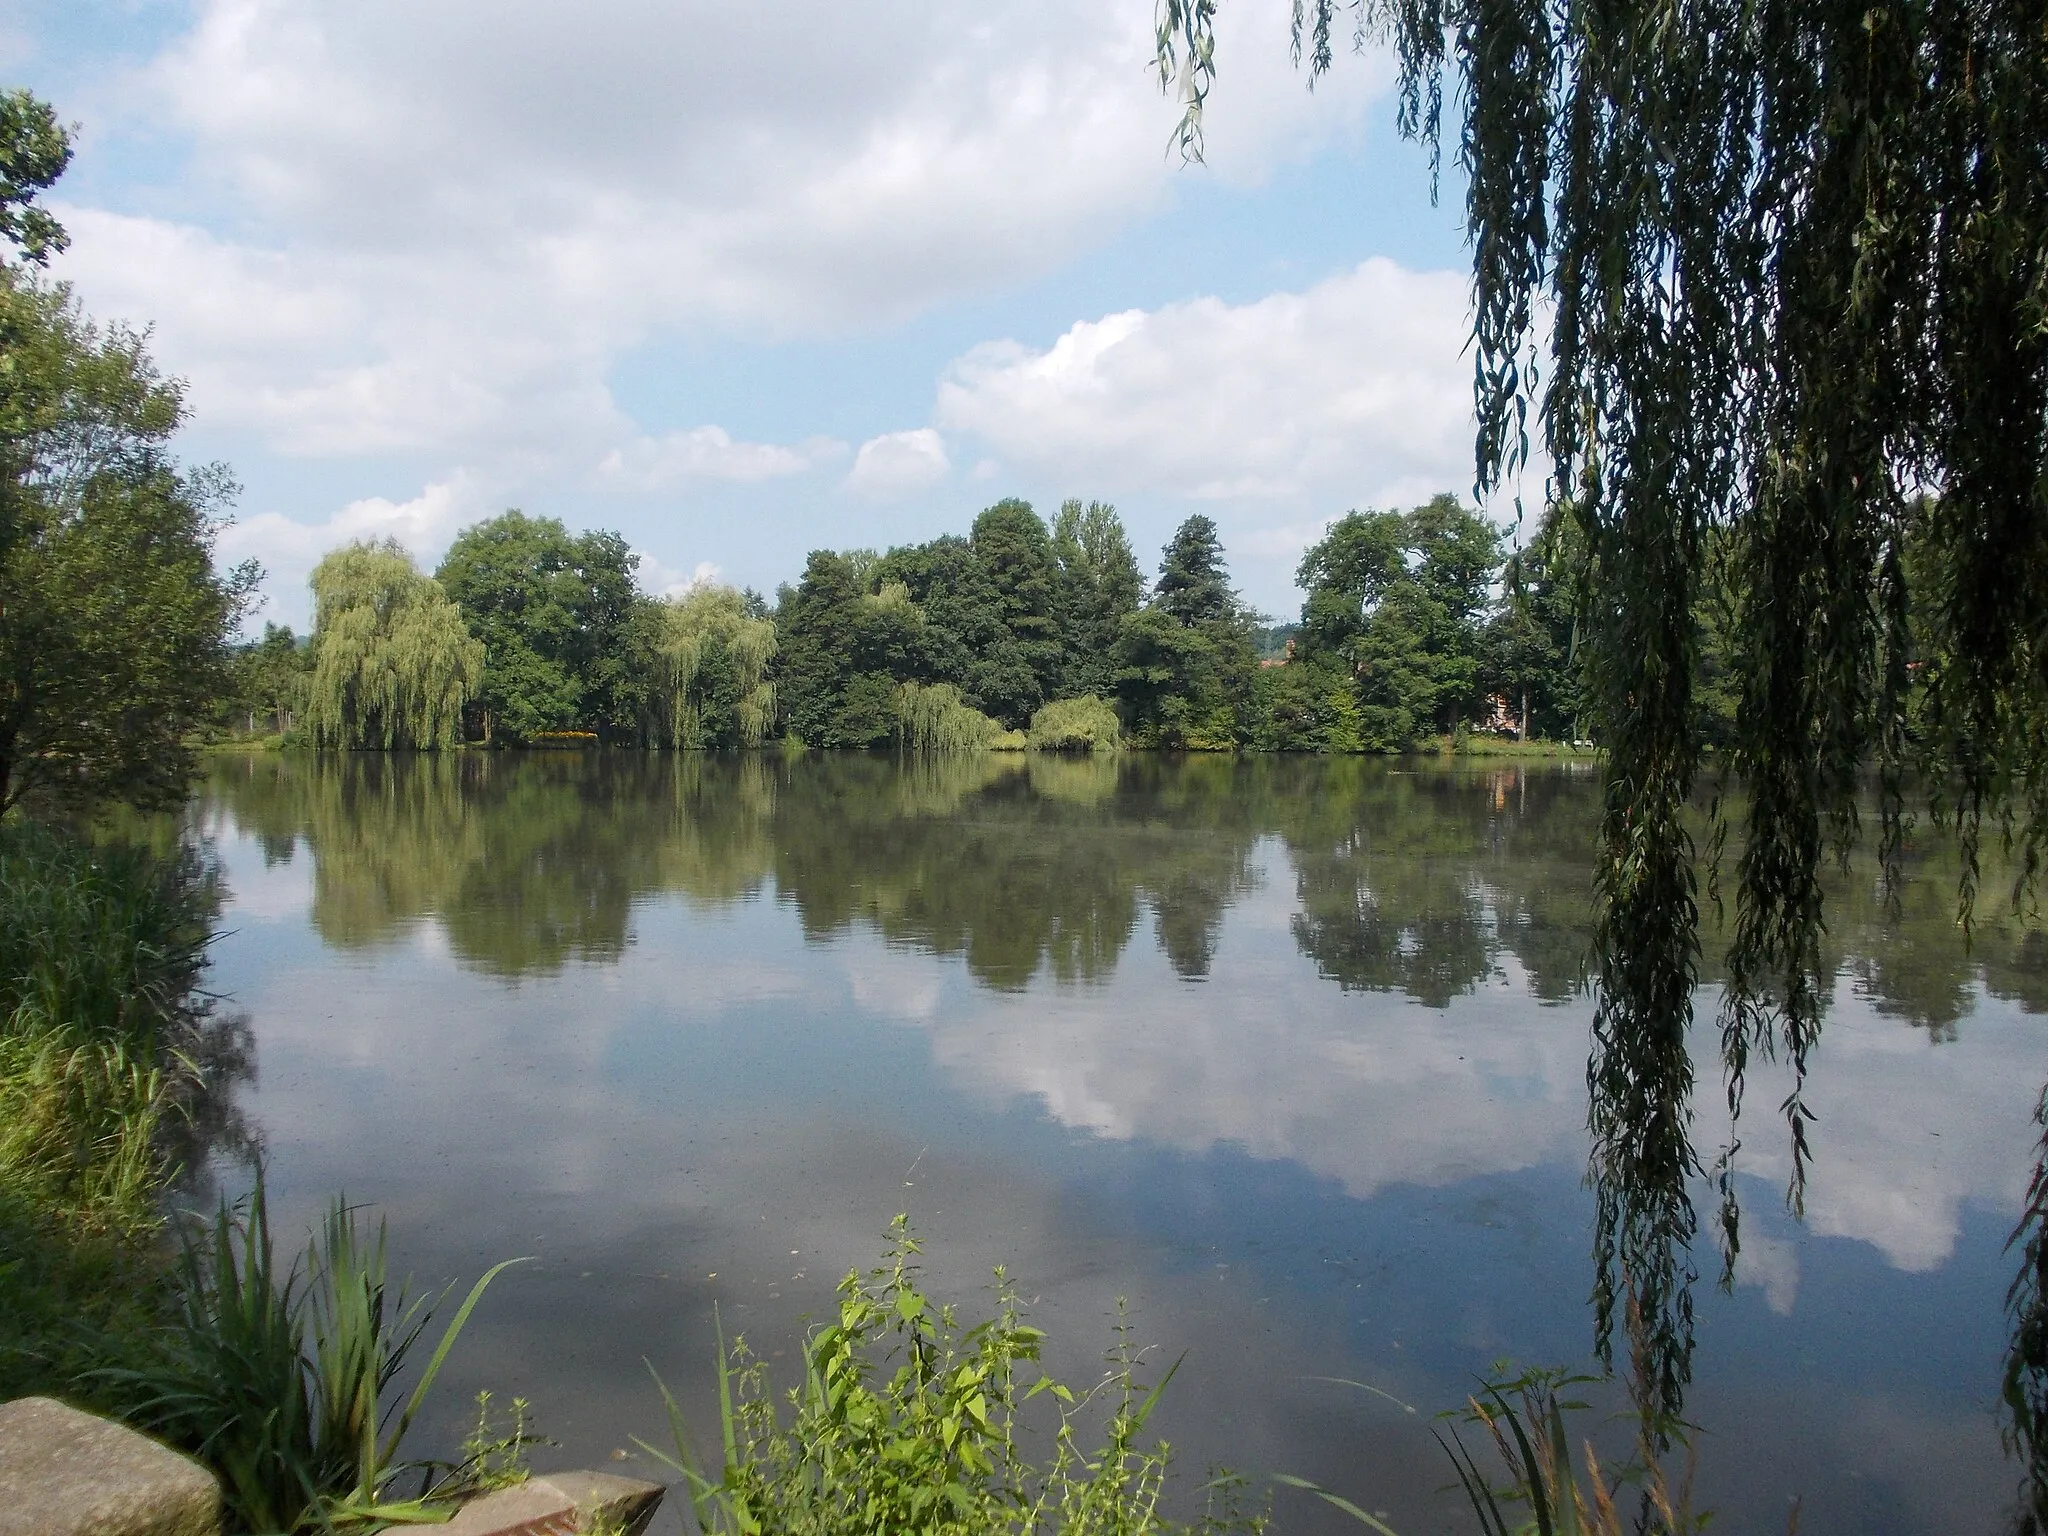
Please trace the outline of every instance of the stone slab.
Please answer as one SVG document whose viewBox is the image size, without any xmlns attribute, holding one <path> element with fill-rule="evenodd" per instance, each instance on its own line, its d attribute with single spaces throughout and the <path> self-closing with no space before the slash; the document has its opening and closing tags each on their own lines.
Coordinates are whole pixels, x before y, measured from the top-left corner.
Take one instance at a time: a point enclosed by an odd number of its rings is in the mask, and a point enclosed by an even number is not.
<svg viewBox="0 0 2048 1536">
<path fill-rule="evenodd" d="M 213 1476 L 194 1461 L 125 1426 L 47 1398 L 30 1397 L 0 1404 L 0 1536 L 220 1536 L 220 1492 Z"/>
<path fill-rule="evenodd" d="M 661 1485 L 600 1472 L 579 1471 L 547 1474 L 469 1502 L 446 1524 L 431 1528 L 434 1536 L 582 1536 L 600 1529 L 617 1532 L 621 1536 L 640 1536 L 665 1493 Z"/>
</svg>

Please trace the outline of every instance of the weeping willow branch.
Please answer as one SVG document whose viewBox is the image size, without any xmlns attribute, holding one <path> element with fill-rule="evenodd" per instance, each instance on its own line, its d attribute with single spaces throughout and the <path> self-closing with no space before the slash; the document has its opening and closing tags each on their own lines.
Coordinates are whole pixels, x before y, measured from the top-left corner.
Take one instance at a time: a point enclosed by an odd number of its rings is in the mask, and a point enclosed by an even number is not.
<svg viewBox="0 0 2048 1536">
<path fill-rule="evenodd" d="M 1855 837 L 1859 773 L 1879 768 L 1880 860 L 1895 878 L 1908 770 L 1920 770 L 1964 844 L 1963 918 L 1977 900 L 1977 851 L 1986 828 L 2015 848 L 2025 890 L 2048 843 L 2048 0 L 1694 0 L 1297 0 L 1295 42 L 1313 77 L 1333 64 L 1340 18 L 1356 42 L 1390 41 L 1400 61 L 1400 126 L 1436 148 L 1449 78 L 1473 263 L 1476 482 L 1482 494 L 1516 475 L 1530 454 L 1533 416 L 1556 498 L 1582 534 L 1580 653 L 1608 769 L 1597 926 L 1592 1179 L 1598 1194 L 1602 1339 L 1626 1275 L 1637 1282 L 1667 1410 L 1690 1372 L 1691 1068 L 1685 1045 L 1697 965 L 1696 852 L 1680 814 L 1703 764 L 1692 699 L 1703 584 L 1726 578 L 1735 613 L 1736 738 L 1726 761 L 1745 807 L 1734 830 L 1735 924 L 1721 1028 L 1727 1096 L 1737 1111 L 1754 1056 L 1786 1059 L 1795 1209 L 1809 1155 L 1803 1081 L 1825 1007 L 1823 863 Z M 1160 0 L 1159 76 L 1182 100 L 1181 146 L 1195 155 L 1215 70 L 1213 0 Z"/>
<path fill-rule="evenodd" d="M 923 685 L 907 681 L 897 687 L 893 700 L 898 743 L 907 749 L 944 753 L 986 751 L 1004 731 L 999 722 L 967 705 L 956 687 L 950 684 Z"/>
<path fill-rule="evenodd" d="M 306 722 L 320 746 L 347 749 L 440 749 L 459 743 L 463 703 L 476 691 L 483 671 L 484 647 L 469 635 L 460 614 L 436 581 L 421 574 L 401 545 L 389 540 L 349 545 L 326 556 L 311 575 L 316 611 Z"/>
<path fill-rule="evenodd" d="M 773 620 L 748 614 L 744 594 L 728 586 L 700 586 L 661 606 L 658 651 L 665 673 L 654 695 L 658 730 L 675 749 L 696 748 L 717 744 L 707 740 L 705 683 L 714 669 L 729 673 L 736 696 L 732 705 L 737 746 L 759 747 L 774 722 L 776 691 L 766 672 L 778 646 Z"/>
<path fill-rule="evenodd" d="M 2024 1213 L 2007 1246 L 2020 1248 L 2023 1261 L 2006 1297 L 2011 1334 L 2001 1390 L 2008 1419 L 2004 1434 L 2008 1451 L 2019 1456 L 2028 1471 L 2020 1490 L 2020 1512 L 2014 1528 L 2023 1536 L 2039 1536 L 2048 1531 L 2048 1091 L 2036 1106 L 2035 1119 L 2043 1128 Z"/>
</svg>

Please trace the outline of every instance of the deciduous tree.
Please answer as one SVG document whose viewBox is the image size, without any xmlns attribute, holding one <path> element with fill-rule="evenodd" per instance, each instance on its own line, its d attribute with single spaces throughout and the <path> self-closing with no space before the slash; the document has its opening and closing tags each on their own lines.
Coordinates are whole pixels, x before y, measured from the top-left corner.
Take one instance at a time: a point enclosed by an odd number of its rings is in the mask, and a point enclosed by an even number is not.
<svg viewBox="0 0 2048 1536">
<path fill-rule="evenodd" d="M 479 686 L 486 664 L 485 648 L 470 636 L 460 615 L 436 581 L 421 574 L 403 546 L 389 540 L 353 544 L 327 554 L 311 574 L 316 611 L 306 721 L 319 746 L 347 749 L 439 749 L 459 744 L 463 706 Z"/>
<path fill-rule="evenodd" d="M 157 372 L 139 333 L 88 322 L 64 286 L 40 283 L 26 268 L 64 245 L 62 227 L 31 203 L 63 170 L 70 148 L 50 109 L 22 91 L 0 93 L 0 236 L 21 260 L 0 262 L 0 813 L 31 799 L 57 810 L 114 800 L 154 808 L 181 799 L 192 768 L 184 737 L 211 715 L 228 686 L 227 645 L 258 575 L 252 565 L 222 575 L 212 560 L 216 518 L 234 489 L 223 470 L 181 470 L 167 445 L 185 416 L 181 388 Z"/>
<path fill-rule="evenodd" d="M 634 573 L 638 559 L 616 533 L 594 531 L 572 536 L 558 519 L 530 517 L 513 509 L 460 532 L 441 563 L 436 577 L 487 654 L 486 671 L 475 700 L 487 740 L 500 730 L 517 741 L 550 729 L 637 727 L 634 669 L 626 634 L 635 602 Z"/>
</svg>

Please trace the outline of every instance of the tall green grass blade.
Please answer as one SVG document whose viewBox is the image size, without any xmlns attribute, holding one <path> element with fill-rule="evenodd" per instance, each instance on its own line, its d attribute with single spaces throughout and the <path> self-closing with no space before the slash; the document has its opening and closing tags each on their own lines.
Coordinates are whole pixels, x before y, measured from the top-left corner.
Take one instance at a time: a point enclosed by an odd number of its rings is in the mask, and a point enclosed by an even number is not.
<svg viewBox="0 0 2048 1536">
<path fill-rule="evenodd" d="M 488 1286 L 503 1271 L 520 1263 L 532 1261 L 530 1255 L 498 1262 L 474 1284 L 438 1343 L 418 1383 L 409 1397 L 383 1449 L 382 1459 L 388 1465 L 396 1455 L 397 1448 L 432 1387 L 449 1353 Z"/>
<path fill-rule="evenodd" d="M 1448 1442 L 1439 1431 L 1435 1436 L 1451 1460 L 1470 1505 L 1480 1522 L 1483 1536 L 1510 1536 L 1510 1529 L 1490 1486 L 1454 1428 Z"/>
<path fill-rule="evenodd" d="M 1277 1473 L 1273 1477 L 1280 1483 L 1310 1492 L 1347 1514 L 1382 1536 L 1400 1536 L 1392 1527 L 1354 1503 L 1306 1479 L 1291 1474 Z"/>
<path fill-rule="evenodd" d="M 1130 1432 L 1133 1436 L 1141 1432 L 1174 1376 L 1187 1357 L 1184 1351 L 1155 1385 L 1149 1390 L 1131 1417 Z"/>
</svg>

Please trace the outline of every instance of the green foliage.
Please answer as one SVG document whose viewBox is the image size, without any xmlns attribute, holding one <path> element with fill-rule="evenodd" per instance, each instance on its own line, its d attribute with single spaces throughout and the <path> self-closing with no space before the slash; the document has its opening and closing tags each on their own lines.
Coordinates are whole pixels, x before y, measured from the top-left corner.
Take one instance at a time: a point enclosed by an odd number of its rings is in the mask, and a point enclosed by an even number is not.
<svg viewBox="0 0 2048 1536">
<path fill-rule="evenodd" d="M 291 731 L 305 708 L 313 656 L 309 645 L 303 645 L 289 627 L 267 622 L 261 640 L 240 646 L 232 653 L 230 693 L 221 702 L 221 724 L 250 736 L 282 736 Z"/>
<path fill-rule="evenodd" d="M 211 1006 L 195 989 L 204 964 L 213 894 L 190 855 L 166 858 L 135 845 L 95 846 L 34 824 L 0 823 L 0 1134 L 0 1169 L 9 1188 L 80 1213 L 102 1212 L 119 1221 L 143 1220 L 167 1170 L 169 1124 L 200 1090 Z"/>
<path fill-rule="evenodd" d="M 108 1354 L 140 1350 L 165 1296 L 152 1248 L 158 1229 L 157 1197 L 176 1167 L 238 1140 L 229 1092 L 249 1059 L 242 1021 L 215 1015 L 198 985 L 216 890 L 189 852 L 160 853 L 135 844 L 93 844 L 19 820 L 0 823 L 0 1397 L 55 1392 L 103 1403 L 81 1374 Z"/>
<path fill-rule="evenodd" d="M 774 623 L 765 616 L 749 612 L 745 595 L 730 586 L 706 585 L 657 606 L 658 631 L 653 645 L 662 667 L 659 685 L 650 692 L 657 738 L 676 748 L 759 747 L 775 721 L 775 689 L 767 673 L 778 646 Z"/>
<path fill-rule="evenodd" d="M 473 700 L 486 741 L 502 733 L 517 742 L 543 732 L 584 726 L 636 729 L 641 706 L 628 634 L 635 608 L 633 573 L 638 561 L 618 534 L 594 531 L 572 537 L 558 519 L 532 518 L 515 509 L 461 531 L 435 575 L 484 652 L 484 670 Z M 671 632 L 656 643 L 666 656 L 675 638 Z"/>
<path fill-rule="evenodd" d="M 210 714 L 227 684 L 227 642 L 258 573 L 249 565 L 222 577 L 212 562 L 215 517 L 232 489 L 220 471 L 180 472 L 165 449 L 184 415 L 180 388 L 158 374 L 137 332 L 96 327 L 82 316 L 66 288 L 37 286 L 13 267 L 0 266 L 0 813 L 29 799 L 60 811 L 111 801 L 157 808 L 181 799 L 193 766 L 183 738 Z"/>
<path fill-rule="evenodd" d="M 1186 626 L 1199 627 L 1228 621 L 1237 615 L 1239 600 L 1229 584 L 1217 528 L 1213 520 L 1198 514 L 1185 519 L 1165 548 L 1159 577 L 1153 591 L 1152 605 Z"/>
<path fill-rule="evenodd" d="M 31 206 L 38 195 L 52 186 L 62 174 L 72 155 L 68 132 L 57 122 L 53 109 L 23 88 L 0 89 L 0 238 L 15 247 L 24 261 L 45 265 L 50 254 L 66 249 L 67 235 L 59 223 L 45 210 Z"/>
<path fill-rule="evenodd" d="M 1304 555 L 1296 578 L 1307 593 L 1297 660 L 1350 671 L 1358 702 L 1357 735 L 1364 751 L 1402 751 L 1434 731 L 1448 731 L 1472 717 L 1479 703 L 1483 648 L 1481 627 L 1488 601 L 1488 588 L 1500 566 L 1498 530 L 1447 494 L 1405 513 L 1350 512 Z"/>
<path fill-rule="evenodd" d="M 886 741 L 895 731 L 895 684 L 923 676 L 927 622 L 903 581 L 884 578 L 878 590 L 868 587 L 874 566 L 831 551 L 813 551 L 799 586 L 783 590 L 775 619 L 778 637 L 777 688 L 789 731 L 809 745 L 823 747 L 867 747 Z"/>
<path fill-rule="evenodd" d="M 1059 596 L 1053 548 L 1046 527 L 1028 503 L 1010 498 L 987 508 L 975 518 L 968 544 L 985 578 L 1000 636 L 995 654 L 984 656 L 972 682 L 981 706 L 1007 723 L 1022 724 L 1057 684 L 1064 667 L 1055 607 Z"/>
<path fill-rule="evenodd" d="M 1257 665 L 1251 642 L 1252 619 L 1230 589 L 1214 522 L 1199 515 L 1185 521 L 1164 549 L 1160 578 L 1149 606 L 1122 619 L 1113 652 L 1119 701 L 1134 745 L 1199 750 L 1231 750 L 1241 742 L 1250 708 Z"/>
<path fill-rule="evenodd" d="M 1144 578 L 1115 508 L 1102 502 L 1064 501 L 1051 528 L 1051 547 L 1058 569 L 1055 606 L 1061 640 L 1065 649 L 1064 688 L 1072 694 L 1111 695 L 1115 684 L 1114 643 L 1123 618 L 1138 610 L 1144 594 Z"/>
<path fill-rule="evenodd" d="M 806 1340 L 804 1380 L 778 1404 L 763 1363 L 738 1339 L 719 1359 L 722 1463 L 714 1476 L 695 1457 L 673 1398 L 663 1389 L 675 1445 L 674 1457 L 641 1444 L 684 1476 L 699 1530 L 711 1533 L 841 1536 L 978 1536 L 1002 1532 L 1127 1534 L 1259 1532 L 1265 1521 L 1238 1511 L 1236 1479 L 1212 1482 L 1210 1514 L 1191 1527 L 1164 1517 L 1159 1508 L 1170 1465 L 1166 1447 L 1140 1448 L 1145 1427 L 1173 1371 L 1148 1391 L 1135 1377 L 1137 1355 L 1121 1325 L 1105 1380 L 1084 1394 L 1042 1375 L 1026 1386 L 1019 1369 L 1039 1360 L 1043 1333 L 1024 1322 L 1016 1294 L 1000 1268 L 995 1275 L 995 1315 L 964 1330 L 951 1306 L 935 1305 L 918 1287 L 918 1244 L 899 1215 L 885 1263 L 865 1277 L 851 1271 L 840 1284 L 838 1317 Z M 1034 1398 L 1053 1413 L 1050 1460 L 1037 1466 L 1024 1455 L 1019 1421 Z M 1101 1445 L 1086 1451 L 1079 1436 L 1091 1417 L 1104 1419 Z"/>
<path fill-rule="evenodd" d="M 1439 1435 L 1485 1536 L 1691 1536 L 1707 1530 L 1711 1516 L 1691 1509 L 1692 1460 L 1689 1430 L 1678 1424 L 1663 1430 L 1645 1422 L 1641 1427 L 1636 1458 L 1609 1476 L 1590 1441 L 1581 1442 L 1583 1466 L 1574 1463 L 1565 1416 L 1586 1406 L 1559 1394 L 1595 1380 L 1555 1371 L 1529 1371 L 1508 1379 L 1504 1367 L 1497 1370 L 1468 1401 L 1463 1422 L 1484 1429 L 1507 1474 L 1502 1483 L 1492 1481 L 1452 1427 L 1448 1438 Z M 1688 1447 L 1686 1472 L 1674 1490 L 1657 1453 L 1660 1445 L 1673 1440 Z M 1631 1490 L 1639 1494 L 1639 1513 L 1624 1517 L 1621 1508 Z"/>
<path fill-rule="evenodd" d="M 458 1488 L 465 1492 L 487 1493 L 530 1481 L 529 1447 L 554 1443 L 534 1433 L 529 1421 L 531 1405 L 524 1397 L 513 1398 L 508 1423 L 502 1422 L 491 1406 L 492 1393 L 483 1389 L 477 1394 L 478 1420 L 475 1428 L 462 1444 L 462 1458 L 442 1490 Z"/>
<path fill-rule="evenodd" d="M 1588 1405 L 1565 1394 L 1602 1384 L 1601 1379 L 1548 1368 L 1513 1373 L 1511 1366 L 1498 1362 L 1460 1410 L 1438 1415 L 1447 1425 L 1436 1433 L 1484 1536 L 1696 1536 L 1710 1528 L 1712 1514 L 1693 1511 L 1691 1489 L 1697 1460 L 1690 1425 L 1657 1422 L 1632 1411 L 1638 1429 L 1633 1458 L 1605 1468 L 1590 1439 L 1581 1442 L 1581 1458 L 1574 1459 L 1568 1417 L 1584 1412 Z M 1381 1536 L 1398 1536 L 1390 1526 L 1345 1497 L 1298 1477 L 1281 1473 L 1276 1480 L 1312 1493 Z M 1480 1430 L 1498 1455 L 1501 1475 L 1490 1475 L 1458 1432 L 1457 1423 Z M 1661 1444 L 1679 1443 L 1687 1453 L 1683 1475 L 1674 1489 L 1658 1452 Z M 1787 1531 L 1797 1532 L 1798 1516 L 1796 1501 Z"/>
<path fill-rule="evenodd" d="M 221 1478 L 226 1509 L 241 1529 L 262 1532 L 358 1528 L 445 1518 L 448 1506 L 425 1492 L 417 1501 L 393 1498 L 392 1486 L 404 1472 L 422 1472 L 422 1489 L 432 1489 L 432 1464 L 399 1461 L 402 1442 L 471 1313 L 490 1281 L 514 1260 L 494 1266 L 472 1288 L 432 1350 L 410 1395 L 397 1401 L 393 1385 L 419 1344 L 439 1298 L 410 1299 L 387 1282 L 385 1226 L 366 1238 L 352 1209 L 337 1198 L 301 1262 L 281 1268 L 274 1252 L 261 1179 L 244 1213 L 222 1205 L 212 1223 L 184 1243 L 178 1266 L 179 1311 L 160 1359 L 107 1374 L 132 1396 L 131 1418 L 212 1467 Z"/>
<path fill-rule="evenodd" d="M 2048 1090 L 2036 1105 L 2035 1120 L 2042 1130 L 2022 1217 L 2008 1240 L 2008 1249 L 2018 1248 L 2022 1262 L 2005 1298 L 2011 1330 L 2001 1384 L 2006 1421 L 2003 1431 L 2007 1450 L 2020 1456 L 2025 1471 L 2020 1490 L 2017 1529 L 2028 1534 L 2048 1530 L 2048 1434 Z"/>
<path fill-rule="evenodd" d="M 1113 708 L 1096 695 L 1090 694 L 1077 698 L 1057 700 L 1044 706 L 1033 715 L 1028 734 L 1028 743 L 1033 750 L 1052 752 L 1111 752 L 1121 747 L 1121 724 Z"/>
<path fill-rule="evenodd" d="M 1437 144 L 1450 80 L 1474 258 L 1477 480 L 1492 486 L 1524 459 L 1533 407 L 1555 487 L 1578 531 L 1579 669 L 1587 715 L 1607 752 L 1592 1095 L 1602 1338 L 1609 1336 L 1621 1272 L 1635 1277 L 1659 1343 L 1650 1393 L 1674 1407 L 1689 1373 L 1692 1210 L 1688 1030 L 1700 949 L 1695 840 L 1686 810 L 1703 752 L 1700 603 L 1722 562 L 1733 607 L 1726 685 L 1737 701 L 1726 759 L 1744 788 L 1742 821 L 1718 821 L 1709 840 L 1716 862 L 1731 829 L 1736 934 L 1720 1016 L 1727 1095 L 1738 1112 L 1751 1053 L 1783 1054 L 1796 1080 L 1785 1102 L 1797 1207 L 1808 1152 L 1803 1074 L 1821 1023 L 1825 855 L 1849 847 L 1863 766 L 1880 764 L 1880 860 L 1893 875 L 1910 767 L 1964 836 L 1960 913 L 1973 916 L 1983 820 L 2018 843 L 2028 884 L 2048 838 L 2048 324 L 2048 52 L 2037 5 L 1567 5 L 1535 10 L 1514 0 L 1379 0 L 1356 9 L 1360 33 L 1389 33 L 1399 57 L 1402 129 Z M 1183 89 L 1183 148 L 1199 153 L 1202 104 L 1215 75 L 1211 0 L 1164 0 L 1158 26 L 1160 76 Z M 1296 41 L 1317 73 L 1331 65 L 1337 0 L 1298 7 Z M 1721 1232 L 1731 1251 L 1740 1233 L 1729 1201 Z"/>
<path fill-rule="evenodd" d="M 781 649 L 776 668 L 788 729 L 812 746 L 870 746 L 893 734 L 885 699 L 898 684 L 954 688 L 962 705 L 1012 730 L 1024 727 L 1038 707 L 1074 678 L 1105 688 L 1114 678 L 1113 642 L 1121 617 L 1135 609 L 1141 582 L 1113 507 L 1068 503 L 1051 533 L 1027 503 L 1006 499 L 979 513 L 968 538 L 947 535 L 922 545 L 897 548 L 883 557 L 815 551 L 797 588 L 785 589 L 776 618 Z"/>
<path fill-rule="evenodd" d="M 404 548 L 389 540 L 348 545 L 325 556 L 310 577 L 316 605 L 306 722 L 320 746 L 353 749 L 437 749 L 459 743 L 462 709 L 480 684 L 486 656 L 437 582 L 420 574 Z"/>
<path fill-rule="evenodd" d="M 1277 666 L 1262 666 L 1254 676 L 1254 697 L 1248 745 L 1258 750 L 1272 752 L 1357 753 L 1368 749 L 1355 679 L 1347 666 L 1334 659 L 1302 656 Z"/>
<path fill-rule="evenodd" d="M 896 738 L 902 746 L 915 751 L 966 752 L 989 750 L 1003 733 L 999 723 L 965 704 L 957 688 L 947 683 L 927 685 L 907 681 L 896 687 L 893 704 L 896 720 Z"/>
<path fill-rule="evenodd" d="M 1575 552 L 1576 524 L 1558 508 L 1551 508 L 1537 536 L 1527 547 L 1515 550 L 1505 562 L 1500 600 L 1481 638 L 1483 689 L 1507 702 L 1523 739 L 1581 740 L 1580 720 L 1584 707 L 1573 658 L 1576 619 Z"/>
</svg>

